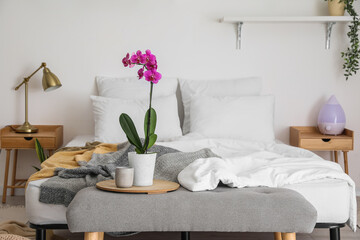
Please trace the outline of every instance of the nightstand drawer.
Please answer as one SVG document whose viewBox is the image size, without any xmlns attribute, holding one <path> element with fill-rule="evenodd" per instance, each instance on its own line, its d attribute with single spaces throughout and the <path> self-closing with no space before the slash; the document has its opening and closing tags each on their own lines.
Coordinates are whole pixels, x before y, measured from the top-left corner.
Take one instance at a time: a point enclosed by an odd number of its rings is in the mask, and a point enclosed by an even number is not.
<svg viewBox="0 0 360 240">
<path fill-rule="evenodd" d="M 328 151 L 340 150 L 345 151 L 354 149 L 353 148 L 353 141 L 352 139 L 348 139 L 334 138 L 328 137 L 330 138 L 312 139 L 300 139 L 299 142 L 299 147 L 304 148 L 309 150 Z"/>
<path fill-rule="evenodd" d="M 23 136 L 25 137 L 15 137 L 17 138 L 11 137 L 3 137 L 1 140 L 1 148 L 6 149 L 34 149 L 35 147 L 35 138 L 33 137 L 29 137 Z M 56 147 L 56 142 L 55 138 L 49 137 L 39 137 L 36 139 L 38 139 L 41 145 L 44 149 L 55 149 Z"/>
</svg>

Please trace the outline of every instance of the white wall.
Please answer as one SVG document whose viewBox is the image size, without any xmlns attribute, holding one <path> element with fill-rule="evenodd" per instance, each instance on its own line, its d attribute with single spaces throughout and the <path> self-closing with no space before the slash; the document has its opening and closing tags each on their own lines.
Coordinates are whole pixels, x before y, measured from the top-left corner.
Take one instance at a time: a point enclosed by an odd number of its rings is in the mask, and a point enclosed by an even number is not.
<svg viewBox="0 0 360 240">
<path fill-rule="evenodd" d="M 77 135 L 93 133 L 93 123 L 89 95 L 96 93 L 94 79 L 95 75 L 124 76 L 136 75 L 136 71 L 123 68 L 121 62 L 122 57 L 129 51 L 150 49 L 158 56 L 159 70 L 164 75 L 191 78 L 199 78 L 234 77 L 256 75 L 264 77 L 264 94 L 270 93 L 276 95 L 276 134 L 279 139 L 288 142 L 289 125 L 314 125 L 321 105 L 331 94 L 335 94 L 345 110 L 348 122 L 347 127 L 356 131 L 355 150 L 349 154 L 351 177 L 360 185 L 359 137 L 360 127 L 360 79 L 360 75 L 345 81 L 342 75 L 340 51 L 346 49 L 348 42 L 345 35 L 346 27 L 341 24 L 336 24 L 333 32 L 331 50 L 325 50 L 325 25 L 305 23 L 263 24 L 246 24 L 243 28 L 242 51 L 235 50 L 235 25 L 217 22 L 222 16 L 272 16 L 327 15 L 327 3 L 322 0 L 254 0 L 250 1 L 240 0 L 134 0 L 130 1 L 120 0 L 0 0 L 0 95 L 1 109 L 0 122 L 1 126 L 23 122 L 24 114 L 24 96 L 23 89 L 15 93 L 14 87 L 45 60 L 50 68 L 60 79 L 64 87 L 46 94 L 41 89 L 41 72 L 33 78 L 30 85 L 30 122 L 34 124 L 63 124 L 65 128 L 65 142 Z M 35 155 L 29 151 L 21 151 L 18 172 L 19 177 L 28 177 L 32 171 L 31 165 L 38 164 Z M 2 185 L 5 153 L 1 152 L 0 183 Z M 325 153 L 321 155 L 329 159 L 329 154 Z"/>
</svg>

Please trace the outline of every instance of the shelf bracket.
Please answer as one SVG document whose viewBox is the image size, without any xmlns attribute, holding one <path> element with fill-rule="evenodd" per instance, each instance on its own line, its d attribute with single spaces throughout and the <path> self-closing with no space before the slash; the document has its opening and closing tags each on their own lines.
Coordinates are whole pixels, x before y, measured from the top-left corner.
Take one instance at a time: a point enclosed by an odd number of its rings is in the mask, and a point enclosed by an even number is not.
<svg viewBox="0 0 360 240">
<path fill-rule="evenodd" d="M 238 22 L 237 27 L 237 49 L 241 49 L 241 33 L 243 22 Z"/>
<path fill-rule="evenodd" d="M 327 26 L 326 39 L 326 44 L 325 49 L 330 49 L 330 44 L 331 38 L 332 28 L 335 23 L 336 25 L 336 22 L 327 22 Z"/>
</svg>

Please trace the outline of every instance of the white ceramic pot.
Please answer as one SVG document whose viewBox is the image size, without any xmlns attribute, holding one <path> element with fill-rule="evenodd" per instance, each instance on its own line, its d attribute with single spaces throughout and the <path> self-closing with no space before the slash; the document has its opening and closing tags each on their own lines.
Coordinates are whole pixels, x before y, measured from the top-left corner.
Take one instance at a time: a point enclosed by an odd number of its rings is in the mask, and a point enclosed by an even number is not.
<svg viewBox="0 0 360 240">
<path fill-rule="evenodd" d="M 140 154 L 135 153 L 137 152 L 129 152 L 128 154 L 128 158 L 130 167 L 134 168 L 134 180 L 133 185 L 136 186 L 149 186 L 153 185 L 153 181 L 154 171 L 156 159 L 156 153 Z"/>
</svg>

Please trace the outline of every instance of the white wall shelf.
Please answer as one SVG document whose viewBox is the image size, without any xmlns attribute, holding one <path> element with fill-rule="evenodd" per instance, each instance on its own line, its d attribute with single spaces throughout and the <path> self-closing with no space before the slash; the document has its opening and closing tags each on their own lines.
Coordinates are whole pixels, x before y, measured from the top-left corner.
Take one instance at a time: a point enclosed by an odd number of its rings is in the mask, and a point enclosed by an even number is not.
<svg viewBox="0 0 360 240">
<path fill-rule="evenodd" d="M 223 17 L 219 22 L 237 24 L 237 49 L 241 49 L 241 35 L 242 25 L 245 23 L 325 23 L 327 27 L 326 36 L 326 41 L 325 48 L 330 50 L 330 42 L 332 29 L 333 25 L 339 22 L 347 23 L 352 21 L 354 19 L 350 16 L 289 16 L 287 17 L 275 16 L 273 17 Z"/>
</svg>

